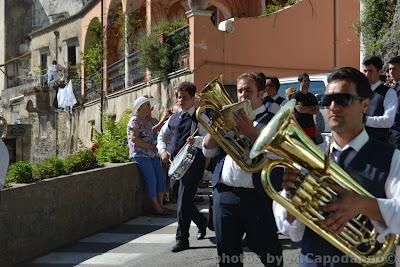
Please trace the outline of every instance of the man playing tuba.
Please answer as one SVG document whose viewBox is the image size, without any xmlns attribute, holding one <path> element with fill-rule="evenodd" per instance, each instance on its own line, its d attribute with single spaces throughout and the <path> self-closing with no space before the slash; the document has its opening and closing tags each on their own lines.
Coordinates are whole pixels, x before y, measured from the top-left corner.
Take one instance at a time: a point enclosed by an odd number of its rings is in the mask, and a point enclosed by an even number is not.
<svg viewBox="0 0 400 267">
<path fill-rule="evenodd" d="M 245 232 L 249 248 L 257 254 L 265 265 L 272 266 L 282 266 L 282 253 L 272 212 L 272 201 L 262 189 L 260 181 L 260 173 L 249 173 L 240 168 L 230 155 L 226 155 L 222 150 L 215 168 L 212 180 L 213 190 L 213 218 L 220 266 L 243 266 L 242 259 L 243 253 L 241 241 Z M 248 137 L 251 142 L 255 141 L 263 127 L 269 122 L 273 114 L 267 111 L 262 101 L 265 85 L 265 79 L 254 73 L 244 73 L 237 78 L 237 95 L 239 101 L 249 100 L 251 104 L 255 118 L 254 123 L 242 113 L 236 114 L 235 119 L 239 133 Z M 218 154 L 218 148 L 216 142 L 209 133 L 205 138 L 203 144 L 203 152 L 206 157 L 212 157 Z"/>
<path fill-rule="evenodd" d="M 368 191 L 373 194 L 375 198 L 365 196 L 351 192 L 335 184 L 328 185 L 338 194 L 337 198 L 321 209 L 326 216 L 322 224 L 332 231 L 340 234 L 348 222 L 360 213 L 367 216 L 378 231 L 378 241 L 382 241 L 385 236 L 390 233 L 400 233 L 400 151 L 393 146 L 374 139 L 368 136 L 363 124 L 364 115 L 368 107 L 372 93 L 368 80 L 362 73 L 353 68 L 346 67 L 337 70 L 330 75 L 325 92 L 320 101 L 320 105 L 326 107 L 326 113 L 329 125 L 332 130 L 333 143 L 330 149 L 334 161 L 340 166 Z M 279 231 L 290 237 L 293 241 L 300 242 L 301 251 L 300 256 L 300 266 L 360 266 L 353 262 L 340 251 L 288 213 L 286 209 L 274 202 L 274 213 Z M 289 171 L 284 174 L 283 182 L 284 194 L 290 199 L 296 188 L 296 178 L 298 174 L 293 171 Z M 394 261 L 388 262 L 387 266 L 393 265 Z"/>
</svg>

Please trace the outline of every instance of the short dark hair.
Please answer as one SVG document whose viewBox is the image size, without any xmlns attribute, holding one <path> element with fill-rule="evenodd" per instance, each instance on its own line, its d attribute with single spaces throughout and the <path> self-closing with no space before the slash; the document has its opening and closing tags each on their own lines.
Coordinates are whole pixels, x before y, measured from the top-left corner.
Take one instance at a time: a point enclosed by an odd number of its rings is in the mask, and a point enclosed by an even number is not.
<svg viewBox="0 0 400 267">
<path fill-rule="evenodd" d="M 266 79 L 266 75 L 262 72 L 253 72 L 255 75 L 260 77 L 260 78 L 265 80 Z"/>
<path fill-rule="evenodd" d="M 309 81 L 309 76 L 307 72 L 306 74 L 305 72 L 301 74 L 298 76 L 298 82 L 302 82 L 306 77 Z"/>
<path fill-rule="evenodd" d="M 328 79 L 328 83 L 330 83 L 337 80 L 342 80 L 346 81 L 355 85 L 357 95 L 366 98 L 370 98 L 372 95 L 372 91 L 368 80 L 366 76 L 358 70 L 354 68 L 350 67 L 344 67 L 335 71 L 329 75 Z"/>
<path fill-rule="evenodd" d="M 368 56 L 366 57 L 365 57 L 362 63 L 362 64 L 366 66 L 367 65 L 373 65 L 377 70 L 381 70 L 383 67 L 383 62 L 381 58 L 377 56 Z"/>
<path fill-rule="evenodd" d="M 191 82 L 187 81 L 183 81 L 185 82 L 180 83 L 177 88 L 176 90 L 177 94 L 178 92 L 182 92 L 186 91 L 192 97 L 194 97 L 196 93 L 197 89 L 195 84 Z"/>
<path fill-rule="evenodd" d="M 257 88 L 257 91 L 264 91 L 265 89 L 265 75 L 261 72 L 250 72 L 252 73 L 244 73 L 238 76 L 237 81 L 241 80 L 242 79 L 249 79 L 254 80 L 255 83 Z M 261 73 L 263 74 L 261 75 L 260 73 Z"/>
<path fill-rule="evenodd" d="M 280 87 L 280 83 L 278 78 L 276 77 L 266 77 L 266 80 L 270 80 L 272 85 L 276 88 L 277 92 L 278 91 Z"/>
<path fill-rule="evenodd" d="M 394 56 L 396 57 L 392 57 L 389 61 L 388 63 L 394 65 L 392 64 L 396 64 L 400 65 L 400 56 Z"/>
<path fill-rule="evenodd" d="M 57 63 L 56 59 L 55 61 L 54 59 L 52 62 L 53 65 L 56 65 Z"/>
</svg>

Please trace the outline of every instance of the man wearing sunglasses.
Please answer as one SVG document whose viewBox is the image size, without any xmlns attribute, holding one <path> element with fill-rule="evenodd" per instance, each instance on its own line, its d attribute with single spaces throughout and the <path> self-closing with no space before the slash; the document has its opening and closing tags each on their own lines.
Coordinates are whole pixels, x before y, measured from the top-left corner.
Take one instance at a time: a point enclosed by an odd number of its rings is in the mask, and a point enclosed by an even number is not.
<svg viewBox="0 0 400 267">
<path fill-rule="evenodd" d="M 335 184 L 329 185 L 338 195 L 336 199 L 321 208 L 325 216 L 321 223 L 325 228 L 337 233 L 342 232 L 347 222 L 360 213 L 370 218 L 378 233 L 378 240 L 382 241 L 388 233 L 400 233 L 400 184 L 400 151 L 391 145 L 369 137 L 364 127 L 363 120 L 373 94 L 366 77 L 360 72 L 354 68 L 347 67 L 336 70 L 329 76 L 325 94 L 320 101 L 320 105 L 325 107 L 329 125 L 332 130 L 333 145 L 329 148 L 334 161 L 340 166 L 356 181 L 376 197 L 374 198 L 363 196 L 349 191 Z M 319 266 L 361 266 L 351 262 L 349 258 L 294 217 L 278 204 L 274 202 L 274 213 L 279 231 L 289 236 L 293 241 L 300 242 L 301 251 L 300 256 L 300 266 L 314 267 Z M 296 187 L 296 179 L 297 173 L 293 171 L 286 171 L 283 178 L 283 195 L 289 198 Z M 320 262 L 324 258 L 324 265 Z"/>
<path fill-rule="evenodd" d="M 300 91 L 295 93 L 292 98 L 296 100 L 295 113 L 295 117 L 300 126 L 308 136 L 316 142 L 317 133 L 317 129 L 316 129 L 313 115 L 318 114 L 319 111 L 318 102 L 316 98 L 312 93 L 308 92 L 310 84 L 309 74 L 305 73 L 299 75 L 298 80 L 300 84 Z"/>
<path fill-rule="evenodd" d="M 397 108 L 397 95 L 394 89 L 389 88 L 382 83 L 379 78 L 382 73 L 383 62 L 378 56 L 368 56 L 363 61 L 363 71 L 367 78 L 371 86 L 373 92 L 368 109 L 367 110 L 365 120 L 365 128 L 369 136 L 380 140 L 387 143 L 389 139 L 389 130 L 392 126 L 394 122 Z"/>
</svg>

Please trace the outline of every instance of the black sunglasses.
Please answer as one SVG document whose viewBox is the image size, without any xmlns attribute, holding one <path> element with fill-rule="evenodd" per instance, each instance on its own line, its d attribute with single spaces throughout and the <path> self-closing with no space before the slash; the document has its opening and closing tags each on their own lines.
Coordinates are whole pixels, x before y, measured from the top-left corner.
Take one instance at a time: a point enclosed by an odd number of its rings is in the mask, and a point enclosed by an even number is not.
<svg viewBox="0 0 400 267">
<path fill-rule="evenodd" d="M 364 97 L 351 95 L 352 94 L 343 93 L 339 93 L 337 94 L 329 94 L 321 95 L 320 101 L 319 102 L 319 106 L 327 107 L 331 105 L 332 101 L 336 101 L 334 102 L 339 105 L 344 106 L 350 105 L 353 101 L 354 100 L 360 100 L 360 101 L 364 99 Z"/>
</svg>

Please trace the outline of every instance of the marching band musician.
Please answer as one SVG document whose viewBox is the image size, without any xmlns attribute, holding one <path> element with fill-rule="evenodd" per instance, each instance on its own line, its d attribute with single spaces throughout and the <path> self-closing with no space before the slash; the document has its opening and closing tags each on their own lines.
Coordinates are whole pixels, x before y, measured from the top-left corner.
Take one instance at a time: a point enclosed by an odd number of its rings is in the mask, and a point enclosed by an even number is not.
<svg viewBox="0 0 400 267">
<path fill-rule="evenodd" d="M 163 162 L 168 163 L 171 157 L 176 156 L 182 147 L 188 142 L 197 146 L 197 152 L 194 160 L 185 174 L 180 181 L 178 193 L 177 208 L 177 213 L 178 225 L 176 235 L 176 242 L 171 251 L 178 252 L 189 248 L 189 231 L 191 220 L 199 227 L 197 238 L 199 240 L 204 238 L 206 234 L 207 220 L 198 210 L 193 201 L 199 183 L 203 175 L 205 163 L 205 159 L 201 150 L 203 138 L 206 133 L 203 127 L 199 126 L 196 117 L 194 104 L 195 100 L 196 87 L 193 83 L 185 81 L 180 84 L 177 89 L 177 104 L 181 107 L 181 111 L 173 114 L 162 128 L 158 136 L 157 144 L 157 148 Z M 194 137 L 190 136 L 199 128 L 199 135 Z"/>
<path fill-rule="evenodd" d="M 241 169 L 230 156 L 221 152 L 218 156 L 218 162 L 215 168 L 212 180 L 213 190 L 213 218 L 220 266 L 243 266 L 242 258 L 243 254 L 241 241 L 245 232 L 249 248 L 257 254 L 263 263 L 269 266 L 281 266 L 282 252 L 272 211 L 272 200 L 263 192 L 260 179 L 260 173 L 248 173 Z M 238 131 L 254 142 L 258 136 L 261 130 L 274 115 L 267 111 L 262 101 L 265 87 L 265 79 L 260 78 L 256 73 L 244 73 L 237 78 L 237 95 L 239 101 L 250 100 L 255 118 L 254 123 L 241 114 L 235 115 Z M 212 157 L 218 155 L 219 149 L 214 139 L 208 133 L 203 142 L 203 152 L 206 157 Z"/>
<path fill-rule="evenodd" d="M 326 218 L 322 223 L 334 232 L 339 233 L 344 229 L 346 223 L 357 215 L 362 214 L 370 218 L 378 233 L 378 241 L 382 241 L 388 233 L 400 233 L 400 151 L 393 146 L 369 137 L 363 125 L 363 120 L 369 104 L 372 93 L 368 80 L 361 72 L 353 68 L 347 67 L 336 70 L 330 75 L 325 92 L 319 104 L 326 107 L 326 113 L 329 125 L 332 130 L 333 143 L 330 149 L 333 160 L 340 166 L 355 180 L 377 198 L 372 198 L 360 195 L 349 191 L 334 184 L 329 186 L 338 193 L 337 199 L 325 206 L 322 211 L 328 214 Z M 287 212 L 285 208 L 274 202 L 273 207 L 277 225 L 280 232 L 287 235 L 295 242 L 300 242 L 300 266 L 359 266 L 337 249 Z M 285 172 L 283 179 L 283 195 L 290 198 L 296 188 L 295 181 L 297 174 L 292 170 Z"/>
<path fill-rule="evenodd" d="M 383 63 L 380 57 L 374 56 L 370 56 L 363 59 L 363 71 L 369 81 L 373 92 L 367 113 L 365 124 L 365 128 L 369 136 L 384 142 L 388 142 L 389 136 L 389 131 L 395 120 L 396 112 L 398 104 L 397 101 L 397 95 L 395 90 L 384 85 L 379 79 L 383 67 Z"/>
<path fill-rule="evenodd" d="M 275 114 L 279 111 L 282 106 L 288 102 L 284 98 L 278 95 L 278 92 L 280 87 L 280 83 L 278 78 L 276 77 L 266 77 L 266 82 L 265 88 L 267 95 L 264 94 L 264 98 L 263 101 L 266 106 L 267 106 L 269 111 Z"/>
</svg>

